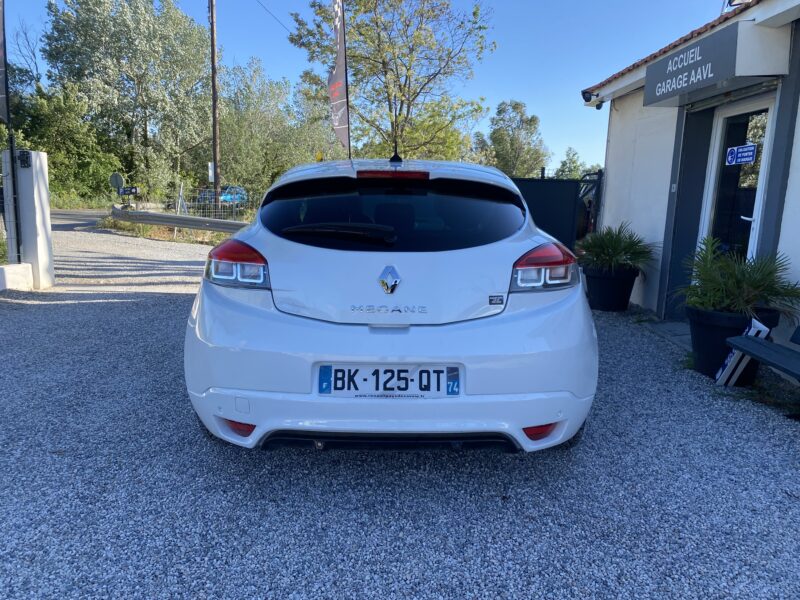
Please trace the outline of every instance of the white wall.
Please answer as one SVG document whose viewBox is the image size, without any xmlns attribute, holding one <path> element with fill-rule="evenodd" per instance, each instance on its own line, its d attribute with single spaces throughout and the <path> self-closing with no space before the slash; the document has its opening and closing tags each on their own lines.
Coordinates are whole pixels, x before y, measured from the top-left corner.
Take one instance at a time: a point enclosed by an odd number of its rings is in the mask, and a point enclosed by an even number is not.
<svg viewBox="0 0 800 600">
<path fill-rule="evenodd" d="M 800 235 L 797 234 L 800 230 L 800 119 L 798 119 L 794 137 L 792 159 L 785 202 L 779 242 L 779 252 L 786 254 L 792 262 L 792 277 L 800 281 Z"/>
<path fill-rule="evenodd" d="M 631 224 L 632 229 L 647 240 L 658 244 L 657 258 L 647 270 L 645 279 L 638 278 L 631 302 L 652 310 L 656 310 L 660 267 L 660 255 L 666 219 L 678 108 L 643 107 L 643 90 L 640 89 L 612 101 L 610 110 L 603 205 L 600 222 L 602 226 L 616 226 L 625 220 Z"/>
<path fill-rule="evenodd" d="M 779 253 L 785 254 L 791 262 L 791 278 L 800 282 L 800 221 L 800 119 L 798 119 L 795 130 L 789 178 L 785 201 L 778 248 Z M 792 329 L 788 324 L 784 324 L 780 331 L 774 333 L 778 340 L 791 334 Z"/>
</svg>

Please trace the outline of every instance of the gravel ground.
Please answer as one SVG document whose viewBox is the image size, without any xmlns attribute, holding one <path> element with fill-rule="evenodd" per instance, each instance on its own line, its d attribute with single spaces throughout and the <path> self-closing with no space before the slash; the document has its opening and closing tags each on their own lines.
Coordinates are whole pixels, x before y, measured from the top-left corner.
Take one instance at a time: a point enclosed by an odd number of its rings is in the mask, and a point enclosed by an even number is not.
<svg viewBox="0 0 800 600">
<path fill-rule="evenodd" d="M 788 598 L 800 595 L 800 425 L 766 406 L 716 391 L 708 380 L 682 367 L 683 353 L 627 316 L 597 315 L 601 349 L 601 382 L 588 429 L 579 445 L 525 456 L 488 451 L 361 452 L 297 450 L 247 451 L 209 439 L 196 425 L 182 381 L 182 335 L 206 248 L 62 228 L 54 233 L 60 287 L 40 294 L 0 293 L 0 390 L 4 408 L 0 439 L 0 597 L 526 597 L 605 597 Z"/>
</svg>

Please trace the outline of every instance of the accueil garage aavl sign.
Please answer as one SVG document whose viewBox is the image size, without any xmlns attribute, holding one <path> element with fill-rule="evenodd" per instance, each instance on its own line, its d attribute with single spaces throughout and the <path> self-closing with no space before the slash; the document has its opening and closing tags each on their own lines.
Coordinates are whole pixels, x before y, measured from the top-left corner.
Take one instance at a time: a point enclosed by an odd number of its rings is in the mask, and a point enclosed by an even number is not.
<svg viewBox="0 0 800 600">
<path fill-rule="evenodd" d="M 644 105 L 657 105 L 676 106 L 684 103 L 690 93 L 725 82 L 728 90 L 736 87 L 738 77 L 743 84 L 750 80 L 740 79 L 787 74 L 788 68 L 790 29 L 772 29 L 755 26 L 751 21 L 740 21 L 712 33 L 650 64 L 646 69 Z"/>
</svg>

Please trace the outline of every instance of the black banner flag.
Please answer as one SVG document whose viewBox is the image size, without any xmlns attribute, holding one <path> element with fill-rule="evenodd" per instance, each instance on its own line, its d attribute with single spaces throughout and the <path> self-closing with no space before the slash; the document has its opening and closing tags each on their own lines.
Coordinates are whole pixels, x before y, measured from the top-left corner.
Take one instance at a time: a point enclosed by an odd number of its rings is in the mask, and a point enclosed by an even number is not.
<svg viewBox="0 0 800 600">
<path fill-rule="evenodd" d="M 337 51 L 335 64 L 328 77 L 328 89 L 330 101 L 333 127 L 337 137 L 348 152 L 348 158 L 351 154 L 349 123 L 349 98 L 347 76 L 346 43 L 343 0 L 333 0 L 334 26 L 334 34 L 336 39 Z"/>
</svg>

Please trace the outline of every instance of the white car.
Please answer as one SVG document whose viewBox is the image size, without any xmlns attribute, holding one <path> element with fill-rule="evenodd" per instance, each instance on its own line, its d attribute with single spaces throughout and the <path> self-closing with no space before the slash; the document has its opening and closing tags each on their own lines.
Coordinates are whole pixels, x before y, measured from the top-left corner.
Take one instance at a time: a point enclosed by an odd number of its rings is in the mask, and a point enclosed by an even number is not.
<svg viewBox="0 0 800 600">
<path fill-rule="evenodd" d="M 562 245 L 536 227 L 515 184 L 498 170 L 465 164 L 428 161 L 355 160 L 312 164 L 290 170 L 268 190 L 254 223 L 210 251 L 204 277 L 190 314 L 185 341 L 185 378 L 193 407 L 207 429 L 215 436 L 246 448 L 297 441 L 321 448 L 340 442 L 496 443 L 531 452 L 570 440 L 585 423 L 596 391 L 598 363 L 596 335 L 576 258 Z"/>
</svg>

